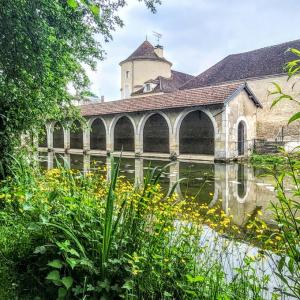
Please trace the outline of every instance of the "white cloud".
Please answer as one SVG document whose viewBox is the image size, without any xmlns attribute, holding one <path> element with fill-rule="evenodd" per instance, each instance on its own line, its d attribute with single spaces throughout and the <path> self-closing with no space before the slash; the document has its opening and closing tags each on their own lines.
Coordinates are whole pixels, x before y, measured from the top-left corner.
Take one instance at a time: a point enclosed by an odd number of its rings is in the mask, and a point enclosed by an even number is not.
<svg viewBox="0 0 300 300">
<path fill-rule="evenodd" d="M 173 62 L 174 69 L 182 71 L 196 75 L 229 54 L 242 52 L 266 46 L 299 38 L 300 19 L 298 15 L 300 4 L 299 0 L 241 0 L 163 0 L 163 5 L 158 7 L 158 13 L 154 15 L 141 3 L 136 0 L 129 0 L 127 6 L 119 12 L 125 23 L 125 27 L 117 30 L 114 34 L 114 40 L 104 46 L 107 53 L 107 59 L 98 64 L 97 72 L 88 72 L 92 82 L 92 90 L 98 95 L 105 95 L 106 99 L 118 99 L 120 95 L 120 70 L 119 63 L 133 52 L 143 41 L 147 34 L 150 41 L 155 42 L 151 31 L 157 31 L 163 34 L 162 44 L 165 48 L 166 57 Z"/>
</svg>

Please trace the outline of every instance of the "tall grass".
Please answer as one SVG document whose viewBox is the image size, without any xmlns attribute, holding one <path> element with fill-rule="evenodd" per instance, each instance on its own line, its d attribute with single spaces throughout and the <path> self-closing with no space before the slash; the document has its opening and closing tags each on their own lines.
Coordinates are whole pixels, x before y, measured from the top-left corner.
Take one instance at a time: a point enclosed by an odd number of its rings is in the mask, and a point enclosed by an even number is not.
<svg viewBox="0 0 300 300">
<path fill-rule="evenodd" d="M 0 269 L 0 276 L 9 267 L 17 275 L 9 278 L 16 285 L 14 297 L 24 298 L 57 299 L 265 299 L 268 280 L 255 272 L 255 267 L 262 258 L 251 258 L 245 253 L 238 263 L 228 266 L 227 260 L 234 246 L 237 252 L 240 246 L 211 232 L 202 224 L 198 212 L 189 210 L 189 203 L 179 202 L 172 188 L 166 197 L 161 191 L 158 183 L 161 175 L 168 166 L 162 169 L 154 168 L 148 172 L 142 188 L 135 188 L 127 182 L 119 179 L 120 161 L 113 162 L 109 183 L 100 173 L 89 173 L 84 175 L 79 172 L 61 168 L 48 171 L 44 174 L 35 172 L 28 164 L 21 162 L 22 166 L 20 173 L 16 172 L 16 177 L 3 183 L 0 189 L 1 210 L 0 215 L 0 240 L 1 252 L 6 261 Z M 26 181 L 19 178 L 23 173 L 28 174 Z"/>
</svg>

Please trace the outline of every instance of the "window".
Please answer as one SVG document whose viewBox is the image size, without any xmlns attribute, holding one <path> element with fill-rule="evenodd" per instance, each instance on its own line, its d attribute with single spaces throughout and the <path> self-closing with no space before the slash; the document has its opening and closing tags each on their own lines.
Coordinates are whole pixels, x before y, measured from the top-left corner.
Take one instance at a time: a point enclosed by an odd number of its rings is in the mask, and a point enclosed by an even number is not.
<svg viewBox="0 0 300 300">
<path fill-rule="evenodd" d="M 130 72 L 128 71 L 126 71 L 126 79 L 130 78 L 129 77 Z"/>
<path fill-rule="evenodd" d="M 146 85 L 145 91 L 148 92 L 151 90 L 151 85 L 149 83 L 147 84 Z"/>
</svg>

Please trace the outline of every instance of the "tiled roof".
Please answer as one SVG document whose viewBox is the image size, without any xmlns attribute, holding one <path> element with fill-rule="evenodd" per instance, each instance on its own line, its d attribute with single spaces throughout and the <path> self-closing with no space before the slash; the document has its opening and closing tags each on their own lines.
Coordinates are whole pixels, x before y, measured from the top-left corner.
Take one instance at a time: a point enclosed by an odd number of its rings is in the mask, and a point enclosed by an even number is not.
<svg viewBox="0 0 300 300">
<path fill-rule="evenodd" d="M 194 78 L 194 76 L 185 73 L 172 70 L 171 71 L 171 77 L 169 78 L 159 76 L 155 79 L 148 80 L 148 81 L 144 83 L 152 83 L 157 84 L 156 88 L 152 91 L 147 93 L 147 94 L 160 93 L 162 92 L 167 93 L 176 91 L 186 82 Z M 131 94 L 133 96 L 146 94 L 144 92 L 144 87 L 142 87 L 142 88 Z"/>
<path fill-rule="evenodd" d="M 153 45 L 148 41 L 144 41 L 129 57 L 120 63 L 121 64 L 128 61 L 139 59 L 149 59 L 163 61 L 168 63 L 171 64 L 171 63 L 164 58 L 157 55 L 154 50 L 155 49 Z"/>
<path fill-rule="evenodd" d="M 258 101 L 245 84 L 240 82 L 240 83 L 227 84 L 179 91 L 164 94 L 141 97 L 101 103 L 98 103 L 81 106 L 81 115 L 86 116 L 107 115 L 111 114 L 135 112 L 142 111 L 148 111 L 165 109 L 187 107 L 222 104 L 235 95 L 239 91 L 245 88 L 250 96 L 251 93 L 251 100 L 254 101 L 257 106 L 261 106 Z"/>
<path fill-rule="evenodd" d="M 295 58 L 291 53 L 286 51 L 287 49 L 292 48 L 300 49 L 300 39 L 294 41 L 255 50 L 243 53 L 230 55 L 182 86 L 180 89 L 188 89 L 211 85 L 227 82 L 267 76 L 280 74 L 284 73 L 283 67 L 285 63 Z"/>
</svg>

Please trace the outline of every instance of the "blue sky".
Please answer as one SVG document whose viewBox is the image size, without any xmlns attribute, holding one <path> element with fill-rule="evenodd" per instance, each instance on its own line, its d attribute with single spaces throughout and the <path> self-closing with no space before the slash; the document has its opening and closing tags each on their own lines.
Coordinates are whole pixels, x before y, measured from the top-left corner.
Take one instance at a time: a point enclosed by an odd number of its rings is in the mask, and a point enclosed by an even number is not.
<svg viewBox="0 0 300 300">
<path fill-rule="evenodd" d="M 104 94 L 106 101 L 120 99 L 120 71 L 119 62 L 128 57 L 144 40 L 147 34 L 150 42 L 155 43 L 155 39 L 152 34 L 153 30 L 164 34 L 161 42 L 165 50 L 165 57 L 173 63 L 173 69 L 195 75 L 200 73 L 229 54 L 243 52 L 300 38 L 300 0 L 162 0 L 162 5 L 158 7 L 158 12 L 153 14 L 141 3 L 136 0 L 128 0 L 128 5 L 119 12 L 126 25 L 115 32 L 113 41 L 104 45 L 107 55 L 105 60 L 98 63 L 97 72 L 87 71 L 91 81 L 91 90 L 99 96 Z"/>
</svg>

